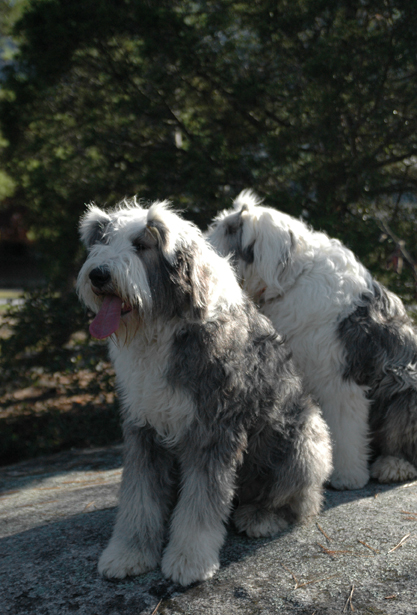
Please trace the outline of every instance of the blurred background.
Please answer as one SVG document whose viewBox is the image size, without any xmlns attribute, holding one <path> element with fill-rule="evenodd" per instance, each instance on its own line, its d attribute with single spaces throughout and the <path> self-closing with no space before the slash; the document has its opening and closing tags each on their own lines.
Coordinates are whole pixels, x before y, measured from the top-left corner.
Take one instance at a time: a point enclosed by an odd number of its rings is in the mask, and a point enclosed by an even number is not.
<svg viewBox="0 0 417 615">
<path fill-rule="evenodd" d="M 107 207 L 132 194 L 146 200 L 169 199 L 204 230 L 217 210 L 229 207 L 242 188 L 252 188 L 270 205 L 303 219 L 347 244 L 381 282 L 400 295 L 412 313 L 417 293 L 416 199 L 417 188 L 417 12 L 411 0 L 256 0 L 246 1 L 84 0 L 0 0 L 0 464 L 71 447 L 105 444 L 121 438 L 113 374 L 103 345 L 88 338 L 87 318 L 74 293 L 74 282 L 84 255 L 78 239 L 78 219 L 90 201 Z"/>
</svg>

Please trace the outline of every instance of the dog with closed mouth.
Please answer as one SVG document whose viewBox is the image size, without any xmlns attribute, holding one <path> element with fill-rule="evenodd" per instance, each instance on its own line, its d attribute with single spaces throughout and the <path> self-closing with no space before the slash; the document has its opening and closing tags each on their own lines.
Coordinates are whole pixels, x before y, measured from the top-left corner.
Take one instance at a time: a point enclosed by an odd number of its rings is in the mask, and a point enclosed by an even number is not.
<svg viewBox="0 0 417 615">
<path fill-rule="evenodd" d="M 319 511 L 322 499 L 322 486 L 331 473 L 331 450 L 329 432 L 317 406 L 303 392 L 302 381 L 292 361 L 290 351 L 268 320 L 260 314 L 238 285 L 231 265 L 206 243 L 197 227 L 177 215 L 166 202 L 156 202 L 145 208 L 133 198 L 107 212 L 90 205 L 80 224 L 81 237 L 89 252 L 78 276 L 77 289 L 81 299 L 96 315 L 89 329 L 94 337 L 108 340 L 110 356 L 115 368 L 123 416 L 125 456 L 118 514 L 111 540 L 99 559 L 99 572 L 105 576 L 118 578 L 140 574 L 161 564 L 163 575 L 184 585 L 211 577 L 219 567 L 219 552 L 225 537 L 225 525 L 232 513 L 237 529 L 252 537 L 275 535 L 293 522 L 303 522 Z"/>
<path fill-rule="evenodd" d="M 369 480 L 368 460 L 373 460 L 370 474 L 381 482 L 395 482 L 417 477 L 417 333 L 400 299 L 377 282 L 348 248 L 340 242 L 310 228 L 304 222 L 263 204 L 252 191 L 243 191 L 236 199 L 233 207 L 218 214 L 205 237 L 223 255 L 232 255 L 238 278 L 261 311 L 285 337 L 304 376 L 307 389 L 319 403 L 332 435 L 334 455 L 331 483 L 337 489 L 355 489 L 363 487 Z"/>
</svg>

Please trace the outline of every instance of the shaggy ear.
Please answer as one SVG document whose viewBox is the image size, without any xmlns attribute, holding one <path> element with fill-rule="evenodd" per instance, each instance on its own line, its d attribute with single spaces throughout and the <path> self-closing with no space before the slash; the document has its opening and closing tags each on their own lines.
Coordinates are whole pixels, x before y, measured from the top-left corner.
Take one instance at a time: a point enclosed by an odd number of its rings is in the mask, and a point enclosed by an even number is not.
<svg viewBox="0 0 417 615">
<path fill-rule="evenodd" d="M 193 242 L 178 251 L 176 257 L 176 270 L 178 287 L 182 295 L 186 297 L 190 311 L 190 315 L 192 319 L 201 319 L 206 311 L 208 303 L 209 280 L 210 272 L 202 257 L 201 251 L 198 243 Z"/>
<path fill-rule="evenodd" d="M 155 243 L 157 245 L 165 250 L 169 250 L 168 240 L 171 230 L 169 222 L 173 219 L 176 225 L 177 223 L 177 217 L 170 209 L 169 201 L 157 201 L 151 205 L 148 211 L 146 229 L 149 236 Z"/>
<path fill-rule="evenodd" d="M 111 219 L 106 213 L 94 205 L 90 205 L 88 210 L 82 217 L 80 221 L 80 233 L 81 239 L 87 249 L 89 248 L 95 243 L 101 240 L 105 232 L 107 226 Z"/>
<path fill-rule="evenodd" d="M 148 222 L 145 229 L 146 235 L 151 243 L 155 246 L 162 246 L 164 242 L 164 237 L 166 237 L 167 231 L 166 227 L 158 221 L 152 221 Z"/>
<path fill-rule="evenodd" d="M 191 303 L 191 313 L 194 318 L 202 318 L 206 311 L 208 305 L 209 287 L 209 280 L 210 272 L 207 266 L 199 258 L 197 261 L 193 261 L 190 268 Z"/>
<path fill-rule="evenodd" d="M 284 276 L 286 279 L 291 269 L 291 264 L 292 258 L 296 249 L 297 241 L 295 236 L 291 230 L 283 226 L 278 226 L 272 215 L 268 211 L 259 217 L 255 243 L 253 243 L 253 260 L 255 268 L 260 276 L 268 286 L 272 286 L 281 290 Z"/>
</svg>

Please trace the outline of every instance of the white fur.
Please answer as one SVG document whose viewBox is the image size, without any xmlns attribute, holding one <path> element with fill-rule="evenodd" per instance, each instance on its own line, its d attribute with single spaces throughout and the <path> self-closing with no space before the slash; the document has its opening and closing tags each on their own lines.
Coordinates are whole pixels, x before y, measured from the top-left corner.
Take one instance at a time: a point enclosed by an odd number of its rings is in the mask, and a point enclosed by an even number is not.
<svg viewBox="0 0 417 615">
<path fill-rule="evenodd" d="M 84 303 L 95 313 L 99 310 L 102 300 L 92 290 L 89 274 L 92 270 L 106 262 L 111 269 L 113 280 L 118 282 L 115 290 L 122 299 L 127 301 L 141 313 L 151 309 L 151 295 L 145 269 L 135 254 L 131 241 L 146 225 L 146 210 L 139 209 L 125 210 L 119 213 L 115 212 L 111 215 L 105 214 L 95 206 L 91 206 L 82 220 L 80 225 L 81 237 L 85 241 L 88 226 L 92 225 L 94 221 L 106 216 L 109 221 L 116 227 L 113 240 L 108 244 L 96 243 L 90 247 L 88 258 L 79 272 L 77 284 L 77 292 L 82 298 Z"/>
<path fill-rule="evenodd" d="M 165 374 L 167 369 L 168 351 L 171 340 L 175 333 L 175 329 L 165 327 L 163 323 L 159 321 L 152 327 L 140 328 L 129 344 L 117 343 L 115 339 L 109 346 L 111 359 L 117 375 L 117 382 L 126 419 L 139 426 L 150 424 L 165 441 L 174 444 L 187 428 L 193 418 L 194 406 L 190 397 L 183 392 L 174 391 L 167 387 Z"/>
</svg>

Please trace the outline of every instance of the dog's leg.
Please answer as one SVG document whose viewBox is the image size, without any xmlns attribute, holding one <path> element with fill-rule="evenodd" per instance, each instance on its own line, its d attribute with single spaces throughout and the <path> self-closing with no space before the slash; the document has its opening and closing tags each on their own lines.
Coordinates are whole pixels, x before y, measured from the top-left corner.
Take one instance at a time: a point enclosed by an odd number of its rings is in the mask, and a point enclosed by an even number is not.
<svg viewBox="0 0 417 615">
<path fill-rule="evenodd" d="M 234 455 L 224 437 L 198 447 L 193 445 L 194 438 L 190 437 L 187 443 L 187 450 L 181 458 L 182 478 L 182 487 L 180 497 L 172 517 L 169 542 L 162 560 L 162 571 L 165 576 L 183 585 L 212 577 L 219 567 L 219 552 L 225 537 L 225 523 L 229 514 L 235 486 L 235 468 Z"/>
<path fill-rule="evenodd" d="M 240 532 L 245 532 L 250 538 L 267 537 L 274 536 L 287 528 L 289 524 L 284 515 L 278 510 L 270 509 L 269 511 L 265 506 L 254 504 L 242 504 L 236 510 L 233 519 L 237 529 Z"/>
<path fill-rule="evenodd" d="M 281 460 L 279 472 L 282 476 L 283 480 L 276 476 L 274 470 L 270 463 L 270 458 L 277 451 L 282 440 L 281 436 L 276 434 L 270 425 L 265 425 L 263 429 L 259 429 L 257 434 L 250 439 L 247 454 L 243 465 L 239 472 L 238 505 L 232 518 L 238 531 L 244 532 L 250 537 L 272 536 L 288 528 L 289 522 L 281 505 L 287 503 L 293 491 L 293 485 L 288 481 L 285 460 Z M 278 496 L 277 490 L 281 492 Z"/>
<path fill-rule="evenodd" d="M 363 389 L 352 381 L 335 379 L 320 390 L 320 402 L 323 415 L 330 429 L 333 446 L 333 463 L 334 469 L 331 478 L 331 485 L 336 489 L 359 489 L 365 486 L 369 480 L 369 471 L 368 467 L 369 449 L 368 424 L 369 402 Z"/>
<path fill-rule="evenodd" d="M 378 457 L 371 467 L 371 476 L 376 479 L 381 483 L 401 482 L 413 479 L 417 477 L 417 468 L 406 460 L 397 456 L 383 455 Z"/>
<path fill-rule="evenodd" d="M 123 578 L 130 575 L 138 575 L 157 566 L 160 561 L 164 534 L 164 527 L 172 504 L 173 478 L 172 474 L 173 460 L 170 454 L 156 441 L 152 430 L 126 427 L 125 432 L 125 457 L 118 515 L 111 540 L 99 559 L 98 569 L 101 574 L 110 578 Z"/>
<path fill-rule="evenodd" d="M 311 406 L 305 421 L 292 431 L 292 441 L 284 441 L 281 433 L 276 433 L 271 426 L 267 426 L 251 440 L 247 457 L 241 473 L 242 479 L 241 487 L 238 492 L 240 503 L 235 513 L 234 519 L 237 529 L 244 532 L 251 537 L 272 536 L 287 528 L 289 522 L 305 522 L 320 511 L 322 501 L 323 483 L 331 474 L 332 466 L 331 443 L 328 429 L 318 410 Z M 271 466 L 271 461 L 275 456 L 276 462 Z M 256 459 L 256 465 L 252 463 L 252 459 Z"/>
<path fill-rule="evenodd" d="M 382 483 L 400 482 L 413 479 L 417 477 L 417 376 L 417 371 L 409 365 L 407 369 L 399 369 L 396 365 L 388 364 L 384 366 L 385 380 L 385 387 L 378 386 L 371 395 L 375 400 L 370 418 L 371 432 L 373 440 L 372 445 L 380 454 L 371 466 L 371 476 Z M 391 384 L 391 388 L 386 386 L 387 382 Z"/>
</svg>

